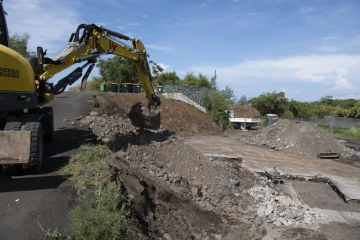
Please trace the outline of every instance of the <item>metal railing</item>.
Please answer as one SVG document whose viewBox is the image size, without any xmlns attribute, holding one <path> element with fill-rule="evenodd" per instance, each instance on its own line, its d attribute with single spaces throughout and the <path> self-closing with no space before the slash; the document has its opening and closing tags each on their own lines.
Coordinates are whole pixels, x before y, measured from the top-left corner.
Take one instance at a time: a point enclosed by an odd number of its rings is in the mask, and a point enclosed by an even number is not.
<svg viewBox="0 0 360 240">
<path fill-rule="evenodd" d="M 162 90 L 165 93 L 181 93 L 196 103 L 203 107 L 205 107 L 204 99 L 207 94 L 211 95 L 215 90 L 210 88 L 204 87 L 193 86 L 176 84 L 164 84 Z"/>
</svg>

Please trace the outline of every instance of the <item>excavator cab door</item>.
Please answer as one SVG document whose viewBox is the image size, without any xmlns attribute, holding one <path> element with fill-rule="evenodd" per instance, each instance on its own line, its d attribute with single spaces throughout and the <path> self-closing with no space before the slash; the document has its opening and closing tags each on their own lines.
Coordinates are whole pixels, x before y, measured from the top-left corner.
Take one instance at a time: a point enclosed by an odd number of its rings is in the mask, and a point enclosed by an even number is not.
<svg viewBox="0 0 360 240">
<path fill-rule="evenodd" d="M 5 15 L 6 13 L 3 8 L 3 2 L 4 1 L 0 0 L 0 44 L 1 44 L 7 47 L 9 46 L 9 39 L 7 25 Z"/>
</svg>

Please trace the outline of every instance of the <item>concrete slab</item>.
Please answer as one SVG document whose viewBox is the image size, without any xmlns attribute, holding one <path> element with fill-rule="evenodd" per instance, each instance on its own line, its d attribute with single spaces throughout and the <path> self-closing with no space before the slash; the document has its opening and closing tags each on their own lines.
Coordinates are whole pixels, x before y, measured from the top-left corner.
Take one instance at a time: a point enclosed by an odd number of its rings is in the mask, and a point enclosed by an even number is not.
<svg viewBox="0 0 360 240">
<path fill-rule="evenodd" d="M 276 167 L 284 174 L 308 179 L 317 178 L 322 178 L 327 179 L 333 183 L 344 196 L 348 200 L 360 200 L 360 168 L 355 167 L 335 160 L 323 159 L 319 159 L 315 157 L 303 156 L 275 151 L 270 149 L 247 145 L 237 140 L 235 136 L 207 136 L 203 137 L 191 137 L 183 138 L 186 143 L 192 146 L 200 152 L 204 154 L 211 154 L 237 156 L 242 159 L 242 166 L 256 172 L 263 173 L 266 168 Z"/>
</svg>

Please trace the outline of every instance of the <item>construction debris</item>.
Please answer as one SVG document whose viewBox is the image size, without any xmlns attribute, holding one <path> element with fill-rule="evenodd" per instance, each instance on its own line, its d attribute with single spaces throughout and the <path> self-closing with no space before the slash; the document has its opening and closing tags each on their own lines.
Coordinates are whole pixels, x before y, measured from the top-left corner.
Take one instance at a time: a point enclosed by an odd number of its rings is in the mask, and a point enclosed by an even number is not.
<svg viewBox="0 0 360 240">
<path fill-rule="evenodd" d="M 279 151 L 311 156 L 318 156 L 319 153 L 324 153 L 339 154 L 340 157 L 345 158 L 350 157 L 356 154 L 356 151 L 348 148 L 328 133 L 314 124 L 309 122 L 296 122 L 282 119 L 277 122 L 263 129 L 256 133 L 252 134 L 245 138 L 239 139 L 247 144 L 266 147 Z"/>
<path fill-rule="evenodd" d="M 251 207 L 256 209 L 257 216 L 264 219 L 269 223 L 271 223 L 277 226 L 301 226 L 313 224 L 316 221 L 326 220 L 326 215 L 318 214 L 311 209 L 308 205 L 304 204 L 298 199 L 291 199 L 290 197 L 282 195 L 274 189 L 267 186 L 256 186 L 247 191 L 250 195 L 254 197 L 255 203 Z"/>
</svg>

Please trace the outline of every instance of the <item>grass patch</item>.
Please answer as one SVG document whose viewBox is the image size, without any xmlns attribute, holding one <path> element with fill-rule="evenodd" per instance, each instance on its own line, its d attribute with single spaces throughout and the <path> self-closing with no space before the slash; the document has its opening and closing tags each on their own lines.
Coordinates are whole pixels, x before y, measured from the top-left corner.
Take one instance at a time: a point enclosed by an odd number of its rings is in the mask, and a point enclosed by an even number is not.
<svg viewBox="0 0 360 240">
<path fill-rule="evenodd" d="M 80 147 L 79 153 L 75 155 L 70 159 L 69 164 L 65 166 L 58 171 L 61 174 L 67 175 L 71 175 L 70 180 L 74 183 L 75 187 L 80 189 L 90 185 L 98 186 L 107 181 L 107 179 L 111 176 L 112 172 L 111 168 L 108 164 L 108 160 L 112 154 L 112 153 L 107 147 L 102 145 L 97 145 L 87 144 Z"/>
<path fill-rule="evenodd" d="M 360 138 L 360 127 L 343 128 L 333 127 L 333 136 L 335 137 L 349 139 L 355 139 L 359 140 Z M 329 133 L 331 133 L 331 127 L 318 125 L 320 127 Z"/>
<path fill-rule="evenodd" d="M 53 239 L 136 239 L 131 227 L 126 216 L 126 209 L 122 206 L 125 201 L 121 193 L 121 184 L 117 181 L 112 179 L 113 174 L 112 169 L 107 162 L 112 157 L 112 153 L 106 146 L 98 145 L 83 145 L 78 154 L 72 157 L 68 165 L 59 170 L 59 174 L 66 174 L 71 175 L 70 179 L 76 188 L 82 190 L 75 201 L 75 206 L 70 212 L 70 222 L 69 227 L 62 232 L 57 230 L 47 232 L 47 237 Z"/>
</svg>

